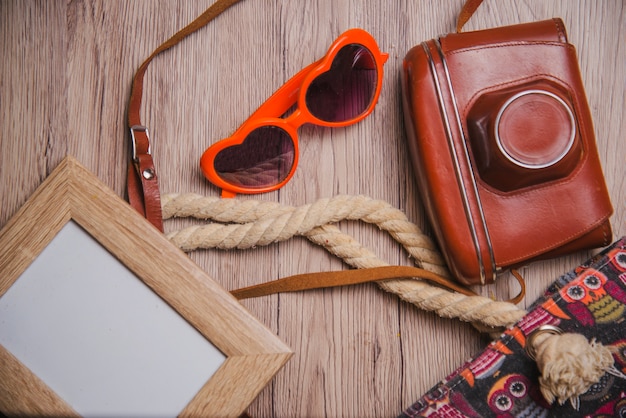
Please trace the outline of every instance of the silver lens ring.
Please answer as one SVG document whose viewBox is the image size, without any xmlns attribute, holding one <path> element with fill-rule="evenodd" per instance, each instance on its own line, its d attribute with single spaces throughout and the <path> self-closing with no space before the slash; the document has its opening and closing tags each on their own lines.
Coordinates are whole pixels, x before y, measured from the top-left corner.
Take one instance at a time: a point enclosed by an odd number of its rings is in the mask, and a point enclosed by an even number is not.
<svg viewBox="0 0 626 418">
<path fill-rule="evenodd" d="M 496 117 L 494 130 L 496 143 L 500 151 L 509 161 L 518 166 L 529 169 L 539 169 L 548 167 L 557 163 L 565 157 L 574 145 L 576 134 L 576 128 L 574 115 L 571 109 L 563 99 L 553 93 L 543 90 L 534 89 L 520 92 L 509 98 L 501 107 Z M 571 134 L 566 145 L 560 153 L 554 158 L 549 161 L 536 164 L 521 161 L 510 153 L 506 146 L 502 142 L 499 131 L 500 121 L 505 110 L 515 101 L 522 97 L 531 94 L 539 94 L 547 96 L 557 101 L 566 111 L 569 118 L 571 129 Z"/>
</svg>

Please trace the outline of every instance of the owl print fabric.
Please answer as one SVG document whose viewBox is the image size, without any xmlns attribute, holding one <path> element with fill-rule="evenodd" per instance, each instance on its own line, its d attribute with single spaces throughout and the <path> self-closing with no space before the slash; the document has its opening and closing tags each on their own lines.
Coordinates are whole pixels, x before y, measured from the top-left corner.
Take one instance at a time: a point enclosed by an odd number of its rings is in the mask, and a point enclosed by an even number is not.
<svg viewBox="0 0 626 418">
<path fill-rule="evenodd" d="M 545 294 L 531 306 L 528 314 L 513 327 L 505 331 L 500 338 L 489 345 L 476 357 L 457 370 L 402 413 L 401 417 L 574 417 L 626 417 L 626 236 L 598 255 L 572 271 L 562 276 L 548 288 Z M 526 339 L 536 328 L 547 324 L 557 326 L 566 333 L 577 333 L 614 349 L 613 354 L 614 364 L 603 377 L 586 392 L 570 402 L 549 405 L 539 391 L 539 372 L 535 362 L 526 354 L 525 347 Z"/>
</svg>

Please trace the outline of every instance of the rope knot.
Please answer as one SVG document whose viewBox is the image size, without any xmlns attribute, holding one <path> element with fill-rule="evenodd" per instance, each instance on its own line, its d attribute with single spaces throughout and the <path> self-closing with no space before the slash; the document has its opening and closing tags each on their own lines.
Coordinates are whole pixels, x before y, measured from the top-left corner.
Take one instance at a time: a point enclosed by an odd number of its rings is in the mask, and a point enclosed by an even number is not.
<svg viewBox="0 0 626 418">
<path fill-rule="evenodd" d="M 577 411 L 579 407 L 579 396 L 585 393 L 607 373 L 626 378 L 622 373 L 615 368 L 613 356 L 611 350 L 593 339 L 589 341 L 583 335 L 571 333 L 563 333 L 561 329 L 551 325 L 544 325 L 531 333 L 527 341 L 526 350 L 529 356 L 536 361 L 541 375 L 539 382 L 542 395 L 551 404 L 556 400 L 562 405 L 568 400 Z"/>
</svg>

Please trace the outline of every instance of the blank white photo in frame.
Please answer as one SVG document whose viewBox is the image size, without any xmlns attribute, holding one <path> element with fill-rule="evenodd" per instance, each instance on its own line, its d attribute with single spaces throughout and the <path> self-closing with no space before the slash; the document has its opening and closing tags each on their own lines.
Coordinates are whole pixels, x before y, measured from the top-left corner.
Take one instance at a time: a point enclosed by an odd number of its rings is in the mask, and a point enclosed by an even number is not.
<svg viewBox="0 0 626 418">
<path fill-rule="evenodd" d="M 184 408 L 224 361 L 225 356 L 158 296 L 78 225 L 70 220 L 0 300 L 0 343 L 83 416 L 175 416 Z"/>
</svg>

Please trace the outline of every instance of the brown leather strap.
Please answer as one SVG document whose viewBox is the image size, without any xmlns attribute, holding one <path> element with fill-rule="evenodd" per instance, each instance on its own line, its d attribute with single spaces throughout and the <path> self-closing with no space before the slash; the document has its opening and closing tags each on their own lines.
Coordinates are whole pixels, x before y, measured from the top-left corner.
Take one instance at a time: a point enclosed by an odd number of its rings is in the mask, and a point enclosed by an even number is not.
<svg viewBox="0 0 626 418">
<path fill-rule="evenodd" d="M 162 210 L 160 200 L 160 194 L 158 184 L 158 180 L 149 148 L 149 139 L 147 129 L 143 127 L 131 126 L 131 138 L 133 146 L 133 153 L 128 171 L 127 187 L 129 203 L 141 214 L 145 217 L 158 229 L 163 232 Z"/>
<path fill-rule="evenodd" d="M 238 299 L 244 299 L 264 296 L 277 293 L 298 291 L 367 283 L 384 280 L 401 279 L 412 277 L 427 281 L 443 288 L 469 296 L 478 296 L 475 292 L 470 289 L 451 280 L 426 270 L 420 268 L 408 266 L 386 266 L 351 270 L 301 274 L 230 291 Z M 513 275 L 517 280 L 521 288 L 517 296 L 506 301 L 513 304 L 519 303 L 525 297 L 525 281 L 516 270 L 512 270 Z"/>
<path fill-rule="evenodd" d="M 460 13 L 457 21 L 456 32 L 459 33 L 461 32 L 463 27 L 471 17 L 482 2 L 484 0 L 467 0 L 464 4 Z"/>
<path fill-rule="evenodd" d="M 470 296 L 477 295 L 473 291 L 439 275 L 420 268 L 408 266 L 385 266 L 381 267 L 351 270 L 315 273 L 309 273 L 296 275 L 277 280 L 235 290 L 230 292 L 238 299 L 243 299 L 268 295 L 281 292 L 289 292 L 357 284 L 383 280 L 416 277 L 457 292 Z"/>
<path fill-rule="evenodd" d="M 132 85 L 128 111 L 128 125 L 131 132 L 131 137 L 133 153 L 128 172 L 128 197 L 130 204 L 160 230 L 163 231 L 162 212 L 156 171 L 150 151 L 150 142 L 148 131 L 141 123 L 140 116 L 143 88 L 143 78 L 146 70 L 151 61 L 159 54 L 174 46 L 191 34 L 203 27 L 231 6 L 241 0 L 218 0 L 191 23 L 174 35 L 160 46 L 144 61 L 135 74 Z"/>
</svg>

